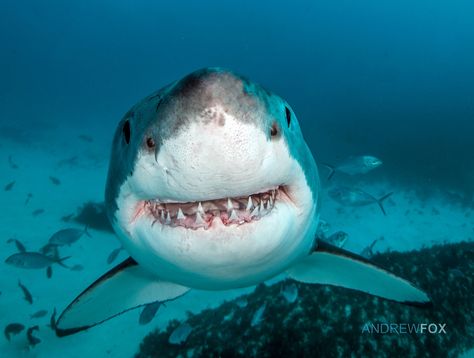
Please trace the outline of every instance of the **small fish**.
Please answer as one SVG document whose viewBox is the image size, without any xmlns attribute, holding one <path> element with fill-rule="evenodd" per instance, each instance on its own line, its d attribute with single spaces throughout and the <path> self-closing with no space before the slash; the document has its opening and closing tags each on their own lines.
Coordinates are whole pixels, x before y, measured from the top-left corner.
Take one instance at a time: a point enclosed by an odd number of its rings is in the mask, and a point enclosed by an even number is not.
<svg viewBox="0 0 474 358">
<path fill-rule="evenodd" d="M 33 319 L 41 318 L 47 315 L 48 311 L 46 310 L 40 310 L 30 315 L 30 318 Z"/>
<path fill-rule="evenodd" d="M 78 264 L 75 265 L 70 268 L 71 271 L 81 271 L 85 268 L 82 265 Z"/>
<path fill-rule="evenodd" d="M 14 181 L 11 182 L 6 185 L 5 184 L 4 191 L 8 191 L 12 190 L 12 189 L 16 182 Z"/>
<path fill-rule="evenodd" d="M 46 270 L 46 275 L 49 280 L 51 278 L 53 273 L 52 268 L 51 266 L 48 266 Z"/>
<path fill-rule="evenodd" d="M 14 238 L 11 238 L 7 240 L 7 244 L 8 243 L 14 242 L 16 246 L 18 251 L 21 252 L 26 252 L 26 249 L 24 245 L 18 240 Z"/>
<path fill-rule="evenodd" d="M 348 236 L 348 234 L 343 231 L 338 231 L 336 232 L 324 240 L 327 242 L 337 247 L 342 248 L 345 244 L 347 240 Z"/>
<path fill-rule="evenodd" d="M 41 340 L 33 335 L 33 333 L 35 330 L 39 331 L 39 327 L 40 326 L 36 325 L 29 328 L 28 327 L 27 333 L 27 337 L 29 344 L 29 345 L 33 347 L 41 342 Z"/>
<path fill-rule="evenodd" d="M 32 193 L 28 193 L 27 196 L 27 197 L 24 204 L 26 206 L 30 201 L 33 196 L 33 195 Z"/>
<path fill-rule="evenodd" d="M 160 300 L 152 303 L 145 305 L 139 317 L 139 324 L 141 325 L 145 325 L 152 321 L 152 320 L 155 316 L 161 304 Z"/>
<path fill-rule="evenodd" d="M 54 245 L 59 246 L 70 245 L 80 239 L 83 234 L 85 234 L 89 237 L 91 237 L 88 231 L 87 226 L 82 230 L 71 228 L 60 230 L 53 234 L 48 241 L 48 243 Z"/>
<path fill-rule="evenodd" d="M 8 163 L 10 166 L 10 168 L 14 169 L 18 169 L 18 165 L 15 165 L 17 164 L 13 161 L 13 157 L 10 155 L 8 157 Z"/>
<path fill-rule="evenodd" d="M 363 249 L 360 255 L 365 258 L 369 259 L 374 255 L 373 248 L 377 242 L 383 240 L 383 237 L 376 239 L 369 245 Z"/>
<path fill-rule="evenodd" d="M 54 264 L 58 264 L 64 267 L 69 268 L 62 263 L 71 256 L 69 256 L 62 258 L 53 258 L 37 252 L 24 252 L 20 253 L 17 253 L 10 256 L 4 262 L 17 268 L 30 269 L 43 269 Z"/>
<path fill-rule="evenodd" d="M 72 157 L 60 160 L 57 164 L 57 168 L 60 168 L 65 166 L 74 167 L 78 165 L 79 163 L 78 164 L 79 157 L 77 156 L 72 156 Z"/>
<path fill-rule="evenodd" d="M 246 297 L 242 296 L 243 297 L 239 297 L 235 302 L 240 308 L 244 308 L 248 305 L 248 301 Z"/>
<path fill-rule="evenodd" d="M 326 235 L 326 234 L 330 229 L 330 224 L 324 220 L 321 219 L 318 226 L 316 236 L 321 239 L 324 239 Z"/>
<path fill-rule="evenodd" d="M 11 323 L 7 325 L 4 330 L 4 334 L 8 341 L 10 341 L 11 337 L 11 335 L 17 335 L 23 331 L 25 327 L 25 326 L 19 323 Z"/>
<path fill-rule="evenodd" d="M 386 215 L 386 212 L 383 206 L 383 201 L 390 197 L 394 193 L 392 192 L 384 195 L 378 199 L 373 196 L 362 190 L 357 188 L 342 187 L 338 187 L 333 189 L 328 192 L 329 196 L 340 204 L 350 206 L 364 206 L 376 203 L 378 204 L 383 214 Z"/>
<path fill-rule="evenodd" d="M 171 334 L 168 340 L 169 343 L 172 344 L 176 345 L 180 345 L 185 342 L 192 331 L 192 326 L 187 323 L 183 323 L 174 330 Z"/>
<path fill-rule="evenodd" d="M 87 135 L 82 134 L 78 136 L 78 138 L 85 142 L 90 143 L 92 143 L 94 141 L 93 138 Z"/>
<path fill-rule="evenodd" d="M 109 255 L 107 259 L 107 263 L 110 264 L 115 260 L 120 252 L 123 248 L 121 247 L 114 249 Z"/>
<path fill-rule="evenodd" d="M 18 285 L 21 289 L 22 290 L 24 295 L 24 299 L 31 304 L 33 304 L 33 298 L 31 294 L 27 288 L 19 281 L 18 280 Z"/>
<path fill-rule="evenodd" d="M 282 287 L 281 294 L 285 299 L 288 303 L 293 303 L 297 300 L 298 296 L 298 289 L 295 283 L 290 283 L 283 286 Z"/>
<path fill-rule="evenodd" d="M 254 314 L 251 321 L 251 326 L 253 327 L 259 325 L 263 319 L 263 316 L 266 309 L 266 302 L 260 306 Z"/>
<path fill-rule="evenodd" d="M 70 215 L 66 215 L 61 218 L 61 221 L 65 222 L 69 222 L 74 215 L 75 214 L 68 214 Z"/>
<path fill-rule="evenodd" d="M 326 180 L 330 180 L 336 172 L 339 172 L 351 175 L 364 174 L 369 172 L 383 164 L 381 160 L 375 157 L 367 155 L 362 156 L 352 156 L 343 161 L 337 166 L 333 166 L 328 164 L 324 164 L 330 171 Z"/>
<path fill-rule="evenodd" d="M 61 182 L 58 178 L 51 176 L 49 176 L 50 181 L 55 185 L 59 186 L 61 183 Z"/>
<path fill-rule="evenodd" d="M 56 308 L 54 308 L 53 312 L 50 318 L 50 322 L 49 327 L 54 331 L 56 331 Z"/>
<path fill-rule="evenodd" d="M 34 216 L 35 217 L 40 215 L 44 213 L 46 211 L 43 209 L 37 209 L 32 212 L 32 216 Z"/>
</svg>

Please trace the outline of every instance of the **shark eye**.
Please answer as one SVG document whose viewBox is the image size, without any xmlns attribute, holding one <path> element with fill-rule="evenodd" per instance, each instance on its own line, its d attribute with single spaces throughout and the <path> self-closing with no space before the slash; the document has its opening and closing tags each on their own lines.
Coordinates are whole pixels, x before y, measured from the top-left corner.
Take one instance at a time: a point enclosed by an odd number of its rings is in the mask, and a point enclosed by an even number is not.
<svg viewBox="0 0 474 358">
<path fill-rule="evenodd" d="M 155 146 L 156 145 L 154 139 L 150 137 L 148 137 L 146 141 L 146 144 L 149 149 L 153 149 Z"/>
<path fill-rule="evenodd" d="M 288 127 L 290 126 L 291 120 L 291 112 L 288 107 L 285 106 L 285 111 Z"/>
<path fill-rule="evenodd" d="M 124 124 L 122 130 L 125 141 L 128 145 L 130 142 L 131 132 L 129 120 L 126 120 Z"/>
</svg>

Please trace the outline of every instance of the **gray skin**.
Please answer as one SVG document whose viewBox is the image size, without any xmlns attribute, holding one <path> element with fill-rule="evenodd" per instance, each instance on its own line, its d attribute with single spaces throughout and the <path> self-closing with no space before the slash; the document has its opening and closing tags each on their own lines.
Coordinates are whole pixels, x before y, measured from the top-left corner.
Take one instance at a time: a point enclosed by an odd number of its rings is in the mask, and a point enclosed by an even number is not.
<svg viewBox="0 0 474 358">
<path fill-rule="evenodd" d="M 273 102 L 282 101 L 280 97 L 243 77 L 221 68 L 206 68 L 194 72 L 180 80 L 168 85 L 147 97 L 129 110 L 119 124 L 114 135 L 105 195 L 106 211 L 111 223 L 115 222 L 115 214 L 118 208 L 116 202 L 121 184 L 131 175 L 137 159 L 137 154 L 142 148 L 157 155 L 164 140 L 177 135 L 179 131 L 186 128 L 190 122 L 196 120 L 203 111 L 217 103 L 227 108 L 227 111 L 240 120 L 246 122 L 251 122 L 264 130 L 270 138 L 271 122 L 281 131 L 285 131 L 285 138 L 289 141 L 292 156 L 299 160 L 307 178 L 314 188 L 319 187 L 319 178 L 311 155 L 308 155 L 308 148 L 301 137 L 297 121 L 292 122 L 293 131 L 288 130 L 287 116 L 296 117 L 287 102 L 278 107 Z M 220 86 L 220 92 L 209 94 L 205 89 L 216 82 Z M 312 194 L 319 207 L 320 197 L 315 189 Z M 146 142 L 153 140 L 155 147 L 151 150 Z M 215 120 L 210 114 L 209 121 Z M 125 140 L 129 132 L 129 141 Z"/>
</svg>

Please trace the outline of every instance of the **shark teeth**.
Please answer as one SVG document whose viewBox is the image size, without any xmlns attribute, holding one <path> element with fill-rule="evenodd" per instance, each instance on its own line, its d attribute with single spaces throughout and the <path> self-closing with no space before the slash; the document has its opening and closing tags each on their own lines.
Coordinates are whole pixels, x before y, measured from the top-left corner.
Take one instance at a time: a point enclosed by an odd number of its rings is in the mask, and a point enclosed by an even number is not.
<svg viewBox="0 0 474 358">
<path fill-rule="evenodd" d="M 253 217 L 258 216 L 259 212 L 259 208 L 257 205 L 251 213 L 251 217 Z"/>
<path fill-rule="evenodd" d="M 199 211 L 195 213 L 197 214 L 196 215 L 195 224 L 199 225 L 203 225 L 205 222 L 201 215 Z"/>
<path fill-rule="evenodd" d="M 204 210 L 203 209 L 202 204 L 203 203 L 199 202 L 197 212 L 201 214 L 204 214 Z"/>
<path fill-rule="evenodd" d="M 213 220 L 218 219 L 226 226 L 233 225 L 239 225 L 258 220 L 264 216 L 270 214 L 280 196 L 279 189 L 272 189 L 267 191 L 239 197 L 227 197 L 220 199 L 215 199 L 191 202 L 161 202 L 157 199 L 144 201 L 141 206 L 137 207 L 137 212 L 145 210 L 152 216 L 150 225 L 154 226 L 157 222 L 162 225 L 166 225 L 172 227 L 182 227 L 188 229 L 208 229 L 212 226 Z"/>
<path fill-rule="evenodd" d="M 231 215 L 229 218 L 230 221 L 239 221 L 239 218 L 236 213 L 235 210 L 232 210 Z"/>
<path fill-rule="evenodd" d="M 246 206 L 246 211 L 250 211 L 253 207 L 253 203 L 250 195 L 248 198 L 247 208 Z"/>
</svg>

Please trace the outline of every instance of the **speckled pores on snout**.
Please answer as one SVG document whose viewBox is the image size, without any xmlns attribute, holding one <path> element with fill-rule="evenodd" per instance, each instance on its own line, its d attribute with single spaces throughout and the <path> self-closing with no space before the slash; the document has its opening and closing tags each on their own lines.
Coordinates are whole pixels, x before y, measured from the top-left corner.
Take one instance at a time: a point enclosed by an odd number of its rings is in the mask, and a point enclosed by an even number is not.
<svg viewBox="0 0 474 358">
<path fill-rule="evenodd" d="M 137 262 L 160 278 L 191 287 L 210 289 L 221 289 L 246 286 L 260 282 L 281 272 L 310 250 L 317 226 L 319 181 L 315 162 L 304 140 L 295 115 L 286 101 L 255 84 L 226 70 L 214 67 L 195 72 L 151 95 L 133 107 L 119 124 L 114 138 L 106 192 L 107 212 L 125 248 Z"/>
</svg>

